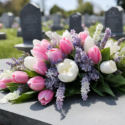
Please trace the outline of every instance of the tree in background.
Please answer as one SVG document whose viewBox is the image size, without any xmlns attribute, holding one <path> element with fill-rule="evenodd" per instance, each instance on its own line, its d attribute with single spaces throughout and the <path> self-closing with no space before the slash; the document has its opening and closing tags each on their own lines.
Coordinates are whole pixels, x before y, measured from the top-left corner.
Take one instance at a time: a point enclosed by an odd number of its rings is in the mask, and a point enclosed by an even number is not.
<svg viewBox="0 0 125 125">
<path fill-rule="evenodd" d="M 65 11 L 65 10 L 61 8 L 56 5 L 53 6 L 50 10 L 50 14 L 60 13 L 62 16 L 62 17 L 66 18 L 70 16 L 71 15 L 76 12 L 81 12 L 79 13 L 83 14 L 87 13 L 91 15 L 92 13 L 93 15 L 93 5 L 91 3 L 87 2 L 83 3 L 83 0 L 77 0 L 78 4 L 77 8 L 75 9 L 77 10 Z"/>
<path fill-rule="evenodd" d="M 2 4 L 0 1 L 0 15 L 1 15 L 5 12 L 10 12 L 14 13 L 14 15 L 18 16 L 21 10 L 24 6 L 25 5 L 30 2 L 28 1 L 30 0 L 12 0 L 10 1 L 5 4 Z"/>
<path fill-rule="evenodd" d="M 84 4 L 83 0 L 78 0 L 78 4 L 77 11 L 81 13 L 82 14 L 88 13 L 89 15 L 93 14 L 93 5 L 89 2 L 85 2 Z"/>
<path fill-rule="evenodd" d="M 117 1 L 117 5 L 122 6 L 122 7 L 125 11 L 125 0 L 115 0 Z"/>
<path fill-rule="evenodd" d="M 67 18 L 68 17 L 74 13 L 76 12 L 76 10 L 66 11 L 65 10 L 61 8 L 56 5 L 54 5 L 50 10 L 50 14 L 57 14 L 55 13 L 61 14 L 63 18 Z"/>
</svg>

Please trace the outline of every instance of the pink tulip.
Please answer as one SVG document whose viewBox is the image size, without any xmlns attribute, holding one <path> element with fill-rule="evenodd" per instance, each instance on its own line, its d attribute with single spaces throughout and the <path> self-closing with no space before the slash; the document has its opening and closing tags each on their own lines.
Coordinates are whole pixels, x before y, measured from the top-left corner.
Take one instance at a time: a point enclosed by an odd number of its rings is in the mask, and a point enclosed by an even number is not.
<svg viewBox="0 0 125 125">
<path fill-rule="evenodd" d="M 95 47 L 90 48 L 88 52 L 88 55 L 94 63 L 94 64 L 98 64 L 102 59 L 102 58 L 99 48 L 97 46 L 93 46 Z"/>
<path fill-rule="evenodd" d="M 36 63 L 33 67 L 34 70 L 38 73 L 42 75 L 46 75 L 45 74 L 47 70 L 47 68 L 44 61 L 40 60 L 42 61 L 36 61 Z"/>
<path fill-rule="evenodd" d="M 54 96 L 54 92 L 50 90 L 44 90 L 40 92 L 38 96 L 38 99 L 42 105 L 46 105 L 47 104 L 52 100 Z"/>
<path fill-rule="evenodd" d="M 12 78 L 5 78 L 1 80 L 0 81 L 0 89 L 4 89 L 8 87 L 7 86 L 6 83 L 10 83 L 14 81 L 13 80 Z"/>
<path fill-rule="evenodd" d="M 48 51 L 48 58 L 52 61 L 58 61 L 58 59 L 62 59 L 62 53 L 59 49 L 55 48 L 54 48 Z"/>
<path fill-rule="evenodd" d="M 13 82 L 16 83 L 25 83 L 23 84 L 27 83 L 27 82 L 29 79 L 28 75 L 27 74 L 27 73 L 20 71 L 16 71 L 12 74 Z"/>
<path fill-rule="evenodd" d="M 2 28 L 2 24 L 0 22 L 0 30 Z"/>
<path fill-rule="evenodd" d="M 44 82 L 45 84 L 45 79 L 43 77 L 37 76 L 32 78 L 27 82 L 30 88 L 36 91 L 40 91 L 44 89 L 45 87 Z"/>
<path fill-rule="evenodd" d="M 62 38 L 64 39 L 60 40 L 60 48 L 62 52 L 66 54 L 70 54 L 71 53 L 73 49 L 73 45 L 72 44 L 67 38 Z"/>
<path fill-rule="evenodd" d="M 47 40 L 44 39 L 40 42 L 42 43 L 33 43 L 35 44 L 35 48 L 34 46 L 33 50 L 31 50 L 32 55 L 38 60 L 47 60 L 48 56 L 47 58 L 46 52 L 48 51 L 47 48 L 50 44 Z"/>
<path fill-rule="evenodd" d="M 80 39 L 81 37 L 82 43 L 80 44 L 84 45 L 85 40 L 87 37 L 88 35 L 89 37 L 89 31 L 87 31 L 85 30 L 84 32 L 80 32 L 79 35 Z"/>
</svg>

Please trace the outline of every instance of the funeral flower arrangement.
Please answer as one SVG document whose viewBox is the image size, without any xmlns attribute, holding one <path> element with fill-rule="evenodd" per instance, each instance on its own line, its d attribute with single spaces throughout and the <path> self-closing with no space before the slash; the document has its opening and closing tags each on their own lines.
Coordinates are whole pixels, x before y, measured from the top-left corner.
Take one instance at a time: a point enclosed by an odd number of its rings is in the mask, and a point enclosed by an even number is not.
<svg viewBox="0 0 125 125">
<path fill-rule="evenodd" d="M 116 42 L 108 39 L 111 37 L 111 30 L 107 27 L 104 36 L 101 40 L 100 38 L 100 34 L 103 28 L 102 24 L 98 24 L 95 32 L 92 38 L 89 34 L 89 31 L 85 30 L 85 31 L 78 34 L 72 29 L 71 32 L 65 31 L 62 36 L 59 35 L 55 32 L 48 31 L 46 34 L 50 39 L 50 41 L 43 39 L 42 41 L 36 40 L 33 41 L 34 46 L 31 52 L 33 56 L 26 54 L 18 59 L 12 58 L 13 62 L 7 62 L 8 65 L 10 65 L 10 70 L 3 70 L 0 76 L 0 87 L 1 91 L 10 91 L 10 93 L 4 96 L 0 101 L 0 103 L 5 103 L 9 102 L 16 103 L 20 103 L 28 100 L 34 97 L 38 97 L 38 99 L 42 105 L 48 104 L 55 96 L 56 100 L 57 108 L 61 109 L 63 105 L 64 98 L 70 96 L 77 94 L 81 94 L 82 100 L 87 100 L 90 92 L 94 92 L 99 94 L 101 96 L 110 95 L 115 96 L 115 93 L 125 94 L 125 47 L 121 47 L 120 45 L 124 38 L 122 38 Z"/>
</svg>

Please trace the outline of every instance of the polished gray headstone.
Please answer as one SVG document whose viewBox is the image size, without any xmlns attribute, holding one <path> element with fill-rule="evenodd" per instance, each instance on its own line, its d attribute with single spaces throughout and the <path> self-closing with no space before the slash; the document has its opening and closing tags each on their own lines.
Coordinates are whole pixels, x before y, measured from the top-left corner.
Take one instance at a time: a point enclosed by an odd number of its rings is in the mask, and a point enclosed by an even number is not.
<svg viewBox="0 0 125 125">
<path fill-rule="evenodd" d="M 125 125 L 125 96 L 118 96 L 116 97 L 117 98 L 109 96 L 105 97 L 98 96 L 100 95 L 90 93 L 87 101 L 82 101 L 82 100 L 80 95 L 76 95 L 71 97 L 65 98 L 63 109 L 59 111 L 56 106 L 56 99 L 53 99 L 48 105 L 44 106 L 41 105 L 37 100 L 37 99 L 24 103 L 11 105 L 10 103 L 6 104 L 0 105 L 0 122 L 1 124 L 10 125 L 49 125 L 47 124 L 56 125 Z M 6 93 L 0 93 L 0 98 L 2 98 L 5 94 Z M 5 61 L 1 60 L 3 61 L 0 64 Z M 1 69 L 1 65 L 0 66 Z"/>
</svg>

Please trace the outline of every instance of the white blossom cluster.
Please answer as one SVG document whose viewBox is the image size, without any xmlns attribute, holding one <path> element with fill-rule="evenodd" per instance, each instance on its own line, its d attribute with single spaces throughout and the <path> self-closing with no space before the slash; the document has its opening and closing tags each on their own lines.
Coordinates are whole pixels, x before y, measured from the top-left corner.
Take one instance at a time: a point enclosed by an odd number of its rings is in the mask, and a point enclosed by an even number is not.
<svg viewBox="0 0 125 125">
<path fill-rule="evenodd" d="M 96 30 L 93 36 L 94 43 L 95 41 L 97 43 L 100 39 L 100 35 L 103 28 L 103 25 L 102 24 L 98 24 L 96 28 Z"/>
<path fill-rule="evenodd" d="M 0 101 L 1 104 L 8 103 L 10 101 L 18 98 L 20 93 L 19 91 L 15 91 L 12 93 L 10 93 L 3 97 Z"/>
<path fill-rule="evenodd" d="M 9 78 L 13 77 L 12 76 L 13 71 L 9 70 L 4 70 L 0 75 L 0 79 Z"/>
</svg>

